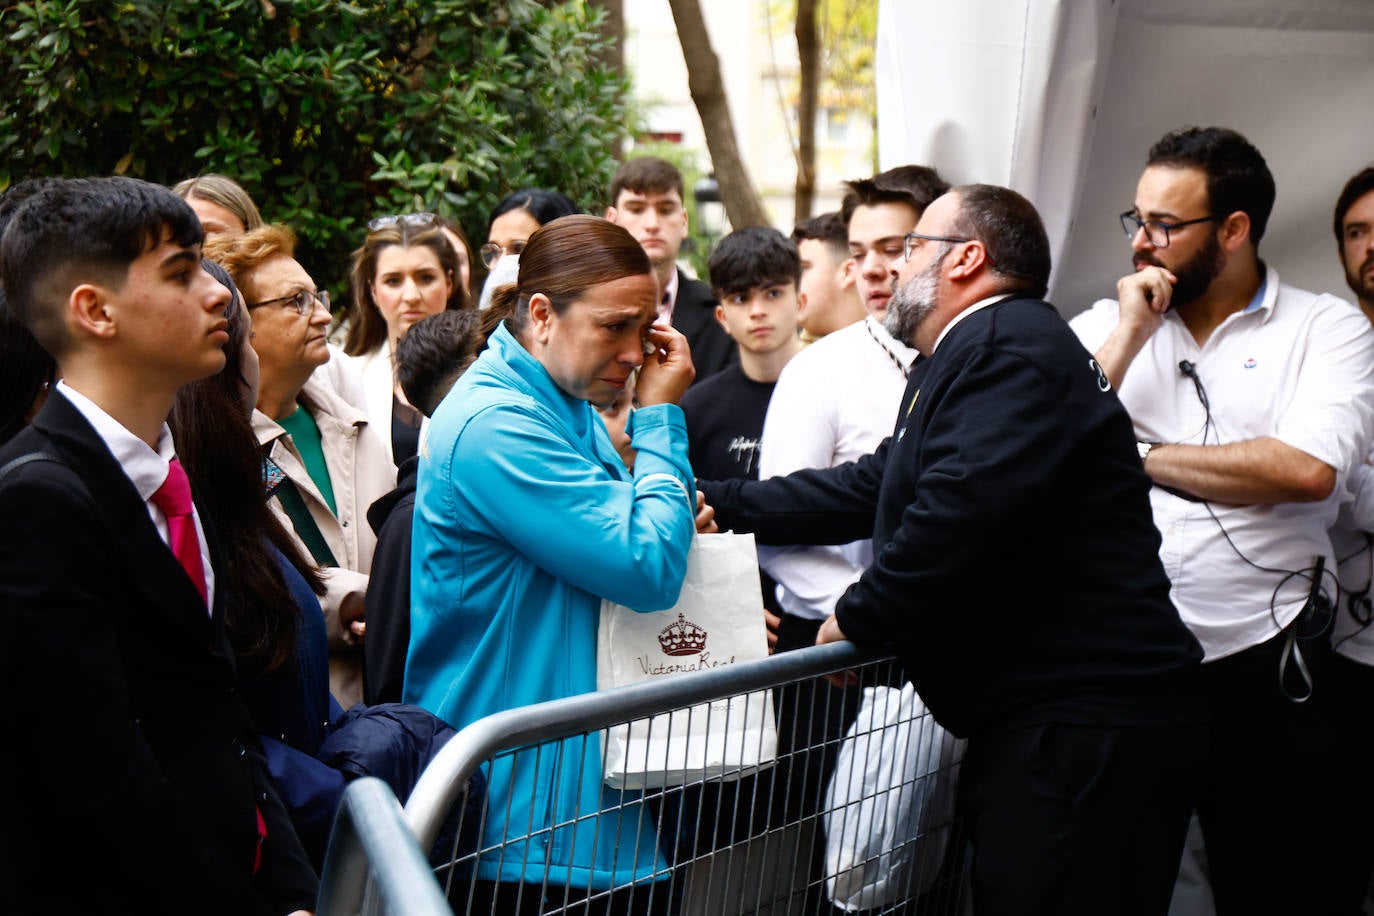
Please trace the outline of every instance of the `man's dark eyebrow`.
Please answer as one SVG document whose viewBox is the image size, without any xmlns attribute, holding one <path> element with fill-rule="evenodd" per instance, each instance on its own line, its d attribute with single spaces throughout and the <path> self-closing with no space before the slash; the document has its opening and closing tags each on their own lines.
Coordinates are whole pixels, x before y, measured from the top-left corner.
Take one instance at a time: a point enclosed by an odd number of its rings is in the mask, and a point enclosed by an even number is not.
<svg viewBox="0 0 1374 916">
<path fill-rule="evenodd" d="M 167 256 L 159 265 L 159 269 L 164 269 L 174 265 L 183 260 L 189 260 L 197 263 L 201 260 L 199 254 L 188 248 L 183 248 Z"/>
<path fill-rule="evenodd" d="M 874 240 L 871 245 L 865 246 L 863 242 L 858 242 L 852 241 L 848 243 L 851 249 L 857 247 L 862 248 L 877 247 L 886 244 L 904 241 L 905 233 L 893 235 L 884 237 Z"/>
</svg>

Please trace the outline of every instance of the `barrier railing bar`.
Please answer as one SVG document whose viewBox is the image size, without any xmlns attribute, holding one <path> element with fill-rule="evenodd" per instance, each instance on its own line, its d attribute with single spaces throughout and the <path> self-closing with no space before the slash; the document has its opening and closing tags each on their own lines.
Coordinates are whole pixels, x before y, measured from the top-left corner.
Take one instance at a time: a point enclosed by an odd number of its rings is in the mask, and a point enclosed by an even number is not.
<svg viewBox="0 0 1374 916">
<path fill-rule="evenodd" d="M 581 731 L 590 731 L 721 698 L 762 690 L 799 678 L 816 677 L 888 658 L 884 653 L 860 649 L 847 641 L 777 654 L 762 660 L 729 665 L 700 672 L 545 702 L 496 713 L 469 725 L 450 739 L 424 770 L 403 811 L 422 849 L 432 847 L 446 813 L 462 791 L 467 777 L 497 749 L 527 745 Z"/>
<path fill-rule="evenodd" d="M 452 912 L 425 856 L 405 821 L 399 804 L 387 783 L 372 776 L 353 780 L 346 788 L 336 816 L 326 854 L 316 911 L 319 916 L 338 916 L 353 911 L 353 902 L 362 900 L 369 872 L 382 899 L 393 912 L 414 916 L 451 916 Z"/>
</svg>

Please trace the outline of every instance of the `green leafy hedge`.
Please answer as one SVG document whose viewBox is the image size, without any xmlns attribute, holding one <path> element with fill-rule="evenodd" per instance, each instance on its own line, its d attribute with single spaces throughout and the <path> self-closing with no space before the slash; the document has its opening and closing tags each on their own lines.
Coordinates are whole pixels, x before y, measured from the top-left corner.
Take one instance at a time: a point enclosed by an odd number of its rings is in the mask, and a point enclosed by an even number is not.
<svg viewBox="0 0 1374 916">
<path fill-rule="evenodd" d="M 624 81 L 596 62 L 603 45 L 595 27 L 600 13 L 579 2 L 448 0 L 175 0 L 171 2 L 64 0 L 0 3 L 0 31 L 6 50 L 0 68 L 0 188 L 30 175 L 126 174 L 166 184 L 203 172 L 222 171 L 243 183 L 269 220 L 289 223 L 301 234 L 301 259 L 320 283 L 339 288 L 344 281 L 348 254 L 361 241 L 365 221 L 376 214 L 430 207 L 458 220 L 478 247 L 484 240 L 487 213 L 500 198 L 519 186 L 558 188 L 593 212 L 601 212 L 618 145 L 629 129 Z"/>
</svg>

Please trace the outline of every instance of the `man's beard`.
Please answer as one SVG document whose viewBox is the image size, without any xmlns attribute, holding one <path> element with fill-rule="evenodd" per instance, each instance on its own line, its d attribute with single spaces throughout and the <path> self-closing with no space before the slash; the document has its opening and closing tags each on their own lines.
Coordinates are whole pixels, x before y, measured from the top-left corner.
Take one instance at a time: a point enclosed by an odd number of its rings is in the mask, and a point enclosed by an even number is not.
<svg viewBox="0 0 1374 916">
<path fill-rule="evenodd" d="M 1212 282 L 1220 273 L 1224 265 L 1225 257 L 1216 236 L 1213 232 L 1202 248 L 1192 257 L 1176 268 L 1170 268 L 1150 254 L 1138 254 L 1133 261 L 1137 269 L 1146 264 L 1162 267 L 1171 271 L 1177 279 L 1170 298 L 1170 308 L 1186 306 L 1205 294 Z"/>
<path fill-rule="evenodd" d="M 939 271 L 945 257 L 953 247 L 950 243 L 941 243 L 941 252 L 926 267 L 903 286 L 898 286 L 888 302 L 883 324 L 894 339 L 909 346 L 914 346 L 915 334 L 918 328 L 939 305 Z"/>
<path fill-rule="evenodd" d="M 1366 273 L 1374 263 L 1374 254 L 1370 254 L 1353 272 L 1348 266 L 1346 270 L 1346 276 L 1349 287 L 1361 301 L 1374 301 L 1374 273 Z"/>
</svg>

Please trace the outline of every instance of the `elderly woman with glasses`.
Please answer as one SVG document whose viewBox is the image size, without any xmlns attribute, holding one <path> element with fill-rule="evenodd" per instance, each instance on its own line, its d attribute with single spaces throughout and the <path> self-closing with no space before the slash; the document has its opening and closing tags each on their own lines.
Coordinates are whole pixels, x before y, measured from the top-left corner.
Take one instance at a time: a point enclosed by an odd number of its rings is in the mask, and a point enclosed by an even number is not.
<svg viewBox="0 0 1374 916">
<path fill-rule="evenodd" d="M 417 454 L 423 415 L 406 400 L 397 380 L 394 355 L 399 341 L 417 321 L 442 311 L 469 307 L 469 300 L 461 276 L 460 258 L 441 221 L 431 212 L 378 217 L 368 224 L 369 232 L 362 246 L 354 254 L 351 278 L 353 299 L 344 346 L 356 390 L 341 390 L 347 399 L 362 407 L 382 439 L 391 463 L 400 465 Z"/>
<path fill-rule="evenodd" d="M 345 708 L 362 700 L 362 639 L 365 634 L 365 594 L 376 539 L 365 517 L 370 504 L 391 490 L 396 476 L 382 441 L 365 413 L 342 398 L 317 370 L 331 358 L 326 339 L 331 321 L 328 298 L 294 257 L 295 234 L 283 225 L 268 225 L 234 238 L 219 237 L 206 242 L 205 255 L 225 267 L 243 294 L 253 320 L 252 347 L 259 361 L 259 390 L 251 425 L 265 454 L 264 479 L 273 511 L 322 571 L 326 589 L 322 604 L 329 638 L 331 692 Z"/>
</svg>

